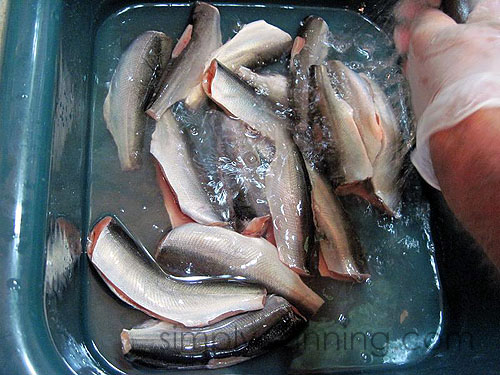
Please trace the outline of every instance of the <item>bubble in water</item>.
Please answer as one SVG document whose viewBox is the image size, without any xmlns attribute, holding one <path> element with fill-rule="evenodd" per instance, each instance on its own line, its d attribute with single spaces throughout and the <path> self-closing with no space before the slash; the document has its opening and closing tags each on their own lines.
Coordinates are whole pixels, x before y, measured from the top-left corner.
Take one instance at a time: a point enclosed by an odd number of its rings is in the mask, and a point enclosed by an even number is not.
<svg viewBox="0 0 500 375">
<path fill-rule="evenodd" d="M 21 286 L 18 280 L 14 278 L 11 278 L 7 280 L 7 285 L 8 289 L 13 291 L 15 290 L 19 290 Z"/>
<path fill-rule="evenodd" d="M 362 352 L 361 351 L 360 356 L 363 362 L 368 363 L 370 363 L 372 360 L 372 355 L 368 353 Z"/>
<path fill-rule="evenodd" d="M 345 328 L 348 326 L 349 322 L 349 318 L 343 314 L 340 314 L 338 318 L 338 321 L 341 326 Z"/>
</svg>

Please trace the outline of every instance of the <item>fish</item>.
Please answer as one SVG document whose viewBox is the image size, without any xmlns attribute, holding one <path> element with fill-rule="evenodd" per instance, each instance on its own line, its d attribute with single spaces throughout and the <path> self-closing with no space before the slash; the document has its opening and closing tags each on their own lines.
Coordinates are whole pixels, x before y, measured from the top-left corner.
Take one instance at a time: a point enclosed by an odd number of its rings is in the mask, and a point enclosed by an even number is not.
<svg viewBox="0 0 500 375">
<path fill-rule="evenodd" d="M 274 155 L 274 146 L 271 141 L 263 137 L 251 129 L 243 122 L 231 119 L 222 112 L 218 111 L 218 119 L 215 123 L 215 132 L 218 136 L 220 168 L 225 177 L 227 187 L 232 193 L 234 208 L 240 220 L 244 221 L 257 217 L 263 217 L 269 214 L 269 208 L 266 197 L 265 188 L 265 174 Z"/>
<path fill-rule="evenodd" d="M 320 250 L 318 268 L 321 276 L 328 277 L 339 280 L 360 282 L 367 279 L 371 276 L 363 270 L 363 250 L 361 244 L 352 224 L 339 199 L 334 193 L 330 183 L 321 174 L 308 164 L 307 168 L 309 179 L 311 182 L 311 203 L 316 231 L 316 236 L 319 242 Z"/>
<path fill-rule="evenodd" d="M 165 273 L 145 249 L 137 244 L 127 233 L 125 229 L 113 218 L 108 216 L 100 220 L 94 227 L 89 236 L 87 247 L 87 254 L 91 262 L 108 287 L 122 300 L 132 306 L 157 319 L 180 323 L 187 327 L 199 327 L 208 325 L 245 311 L 258 310 L 263 308 L 267 292 L 261 287 L 228 282 L 224 283 L 192 283 L 176 280 Z"/>
<path fill-rule="evenodd" d="M 192 16 L 193 22 L 191 30 L 189 25 L 178 44 L 174 50 L 177 57 L 173 60 L 171 65 L 162 75 L 160 86 L 154 101 L 151 106 L 147 109 L 146 113 L 155 120 L 158 121 L 171 105 L 186 98 L 195 87 L 200 84 L 205 64 L 208 59 L 214 51 L 222 45 L 220 25 L 220 15 L 217 8 L 205 2 L 196 2 Z"/>
<path fill-rule="evenodd" d="M 275 239 L 281 261 L 298 273 L 304 275 L 310 274 L 307 265 L 312 251 L 313 229 L 313 221 L 310 201 L 310 197 L 304 163 L 300 152 L 288 133 L 277 131 L 276 139 L 276 151 L 275 158 L 271 163 L 265 179 L 267 199 L 269 203 L 273 226 Z"/>
<path fill-rule="evenodd" d="M 188 143 L 187 136 L 170 108 L 156 124 L 156 128 L 152 135 L 150 151 L 160 166 L 162 173 L 175 195 L 180 208 L 183 213 L 197 222 L 209 225 L 209 224 L 226 223 L 225 219 L 212 203 L 207 192 L 202 188 L 200 177 L 200 173 L 193 160 L 192 153 Z"/>
<path fill-rule="evenodd" d="M 235 215 L 232 201 L 226 176 L 221 169 L 221 144 L 219 130 L 219 122 L 225 121 L 226 117 L 223 112 L 213 108 L 206 95 L 203 100 L 194 108 L 190 108 L 185 102 L 181 101 L 172 106 L 172 112 L 178 125 L 180 130 L 184 133 L 189 150 L 192 163 L 198 173 L 198 180 L 209 199 L 214 210 L 223 218 L 224 222 L 229 222 L 233 220 Z"/>
<path fill-rule="evenodd" d="M 242 121 L 263 136 L 273 140 L 277 129 L 281 129 L 282 132 L 290 127 L 290 119 L 287 115 L 282 113 L 282 109 L 276 107 L 265 97 L 257 94 L 253 88 L 242 80 L 233 72 L 215 59 L 214 59 L 205 73 L 203 80 L 203 88 L 207 96 L 212 100 L 231 117 Z"/>
<path fill-rule="evenodd" d="M 216 59 L 225 66 L 234 72 L 236 72 L 240 66 L 252 67 L 261 66 L 270 62 L 275 62 L 282 56 L 290 51 L 292 44 L 292 39 L 290 35 L 282 30 L 262 20 L 258 20 L 245 25 L 242 28 L 235 36 L 215 51 L 207 62 L 206 69 L 212 60 Z"/>
<path fill-rule="evenodd" d="M 176 228 L 177 227 L 185 224 L 194 222 L 194 220 L 182 212 L 176 195 L 171 186 L 166 179 L 160 165 L 156 159 L 154 159 L 153 162 L 155 166 L 155 171 L 157 183 L 160 189 L 166 210 L 169 217 L 169 221 L 172 228 Z"/>
<path fill-rule="evenodd" d="M 167 66 L 173 45 L 173 41 L 163 33 L 155 31 L 147 31 L 136 38 L 121 56 L 119 62 L 111 80 L 110 87 L 103 106 L 103 117 L 117 147 L 120 164 L 123 171 L 138 169 L 142 162 L 141 153 L 144 141 L 144 130 L 148 117 L 144 114 L 145 108 L 149 105 L 161 75 Z"/>
<path fill-rule="evenodd" d="M 264 287 L 271 293 L 278 294 L 290 301 L 297 309 L 307 316 L 313 316 L 325 301 L 305 285 L 297 274 L 280 261 L 276 247 L 263 238 L 247 237 L 225 228 L 205 226 L 193 223 L 176 228 L 168 233 L 161 242 L 154 257 L 160 265 L 170 269 L 179 269 L 192 267 L 190 275 L 193 275 L 192 268 L 198 276 L 221 276 L 244 277 L 245 281 L 255 283 Z"/>
<path fill-rule="evenodd" d="M 367 153 L 369 160 L 373 164 L 381 149 L 382 143 L 382 131 L 377 119 L 375 105 L 370 90 L 360 75 L 347 67 L 340 61 L 336 60 L 332 60 L 327 62 L 328 69 L 333 87 L 338 94 L 353 110 L 353 119 L 357 127 Z"/>
<path fill-rule="evenodd" d="M 378 84 L 364 74 L 360 74 L 361 78 L 365 81 L 370 90 L 377 115 L 377 120 L 381 128 L 383 136 L 381 149 L 373 165 L 373 175 L 370 188 L 365 198 L 376 207 L 391 216 L 399 216 L 397 210 L 401 200 L 401 190 L 400 175 L 405 154 L 403 144 L 402 134 L 396 117 L 386 95 Z"/>
<path fill-rule="evenodd" d="M 316 96 L 314 104 L 321 115 L 323 124 L 327 129 L 329 137 L 329 152 L 334 156 L 329 161 L 329 170 L 333 177 L 337 194 L 346 194 L 358 190 L 365 191 L 373 175 L 373 168 L 354 118 L 354 110 L 339 94 L 331 82 L 326 65 L 314 65 L 312 69 L 311 79 L 312 83 L 311 88 Z"/>
<path fill-rule="evenodd" d="M 286 108 L 289 107 L 288 93 L 289 89 L 288 77 L 281 74 L 259 74 L 244 66 L 241 66 L 236 72 L 239 77 L 255 89 L 257 93 L 266 97 L 272 102 L 280 105 Z"/>
<path fill-rule="evenodd" d="M 294 125 L 293 129 L 294 139 L 302 153 L 307 157 L 311 158 L 314 148 L 312 147 L 313 141 L 313 125 L 310 121 L 310 112 L 309 105 L 310 67 L 313 65 L 321 65 L 326 60 L 328 52 L 328 40 L 330 31 L 328 25 L 322 18 L 315 16 L 309 16 L 304 20 L 292 47 L 290 66 L 290 87 L 289 94 L 291 106 L 294 112 Z"/>
<path fill-rule="evenodd" d="M 262 310 L 250 312 L 226 319 L 220 322 L 204 328 L 188 328 L 162 321 L 151 319 L 134 328 L 122 330 L 121 335 L 122 352 L 128 360 L 141 365 L 158 368 L 169 369 L 211 369 L 231 366 L 262 354 L 280 345 L 284 344 L 296 336 L 306 327 L 307 323 L 284 298 L 277 296 L 270 296 Z"/>
</svg>

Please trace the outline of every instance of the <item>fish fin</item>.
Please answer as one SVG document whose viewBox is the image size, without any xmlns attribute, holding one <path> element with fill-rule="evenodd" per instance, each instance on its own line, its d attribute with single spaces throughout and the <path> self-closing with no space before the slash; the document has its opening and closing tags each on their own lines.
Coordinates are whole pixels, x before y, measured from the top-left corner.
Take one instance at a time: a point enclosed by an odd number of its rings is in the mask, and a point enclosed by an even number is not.
<svg viewBox="0 0 500 375">
<path fill-rule="evenodd" d="M 293 44 L 291 51 L 291 59 L 292 59 L 298 54 L 299 54 L 304 47 L 305 45 L 305 38 L 298 36 L 297 36 L 294 41 Z"/>
<path fill-rule="evenodd" d="M 271 215 L 264 215 L 266 216 L 257 217 L 253 218 L 246 226 L 244 230 L 243 230 L 241 234 L 246 236 L 253 237 L 261 237 L 266 235 L 269 229 L 271 222 Z"/>
<path fill-rule="evenodd" d="M 180 226 L 184 224 L 190 223 L 194 222 L 194 220 L 182 212 L 182 211 L 179 205 L 178 200 L 161 167 L 159 162 L 155 159 L 156 178 L 161 191 L 163 196 L 164 204 L 168 214 L 172 227 L 173 228 Z"/>
<path fill-rule="evenodd" d="M 185 29 L 183 33 L 179 39 L 172 52 L 171 58 L 174 59 L 178 57 L 191 41 L 193 26 L 192 24 L 189 24 Z"/>
</svg>

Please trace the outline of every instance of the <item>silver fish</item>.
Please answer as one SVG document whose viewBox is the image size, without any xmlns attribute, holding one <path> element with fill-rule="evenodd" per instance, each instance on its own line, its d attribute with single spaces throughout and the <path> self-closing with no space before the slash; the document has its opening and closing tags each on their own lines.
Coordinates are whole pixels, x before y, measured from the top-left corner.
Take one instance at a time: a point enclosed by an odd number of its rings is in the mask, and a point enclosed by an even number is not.
<svg viewBox="0 0 500 375">
<path fill-rule="evenodd" d="M 280 258 L 285 264 L 300 274 L 308 274 L 307 264 L 311 254 L 313 234 L 313 220 L 311 211 L 310 198 L 304 167 L 304 162 L 299 150 L 289 135 L 278 131 L 275 137 L 276 143 L 276 155 L 271 164 L 265 180 L 267 197 L 273 222 L 274 234 Z"/>
<path fill-rule="evenodd" d="M 203 81 L 203 87 L 206 94 L 232 117 L 239 119 L 266 137 L 272 140 L 277 129 L 288 129 L 290 121 L 287 116 L 279 112 L 281 110 L 275 107 L 266 97 L 257 94 L 254 89 L 238 77 L 238 76 L 216 60 L 213 60 L 209 68 L 205 71 L 205 75 Z"/>
<path fill-rule="evenodd" d="M 366 150 L 369 160 L 373 165 L 382 145 L 382 130 L 377 120 L 375 107 L 370 90 L 360 75 L 347 67 L 341 62 L 337 60 L 328 61 L 328 68 L 332 84 L 335 90 L 338 94 L 353 110 L 353 117 Z"/>
<path fill-rule="evenodd" d="M 373 165 L 373 177 L 371 181 L 372 188 L 368 198 L 370 202 L 390 215 L 397 215 L 397 209 L 401 200 L 400 181 L 400 176 L 404 153 L 402 135 L 396 117 L 390 104 L 384 92 L 374 81 L 370 79 L 364 74 L 360 74 L 361 78 L 366 82 L 371 92 L 377 114 L 377 119 L 379 123 L 383 134 L 381 149 Z"/>
<path fill-rule="evenodd" d="M 213 53 L 211 57 L 207 62 L 206 69 L 212 60 L 216 59 L 225 66 L 235 72 L 239 67 L 244 66 L 250 67 L 259 66 L 275 61 L 285 54 L 289 52 L 292 45 L 292 39 L 290 35 L 282 30 L 262 20 L 258 20 L 245 25 L 236 35 Z"/>
<path fill-rule="evenodd" d="M 187 327 L 199 327 L 214 323 L 227 317 L 246 311 L 257 310 L 263 308 L 266 291 L 260 287 L 240 285 L 233 283 L 206 283 L 196 284 L 175 280 L 165 273 L 145 249 L 138 246 L 118 223 L 110 217 L 106 217 L 95 225 L 89 237 L 87 252 L 89 259 L 110 289 L 121 299 L 136 308 L 155 318 L 181 323 Z"/>
<path fill-rule="evenodd" d="M 250 129 L 240 121 L 230 119 L 221 112 L 219 114 L 215 132 L 219 138 L 220 149 L 219 158 L 221 172 L 226 176 L 225 180 L 232 193 L 234 206 L 239 218 L 243 220 L 269 215 L 269 211 L 265 191 L 265 176 L 270 161 L 274 155 L 274 147 L 271 142 Z"/>
<path fill-rule="evenodd" d="M 151 99 L 160 77 L 167 65 L 173 45 L 172 40 L 163 33 L 154 31 L 147 31 L 136 38 L 123 54 L 113 75 L 108 93 L 103 106 L 103 114 L 108 129 L 111 133 L 117 146 L 121 169 L 126 170 L 138 169 L 141 164 L 141 151 L 143 146 L 144 128 L 148 117 L 143 113 Z"/>
<path fill-rule="evenodd" d="M 158 162 L 167 181 L 170 185 L 177 198 L 180 208 L 182 212 L 196 221 L 203 224 L 209 224 L 225 222 L 227 220 L 215 208 L 201 184 L 199 169 L 195 166 L 192 156 L 192 152 L 187 141 L 187 137 L 180 125 L 175 118 L 171 107 L 156 124 L 156 129 L 152 136 L 150 152 Z"/>
<path fill-rule="evenodd" d="M 317 95 L 316 104 L 323 120 L 323 125 L 328 129 L 330 146 L 333 156 L 331 170 L 337 186 L 336 193 L 351 192 L 358 190 L 365 190 L 365 185 L 369 183 L 373 173 L 373 169 L 354 119 L 354 110 L 339 94 L 332 85 L 327 67 L 323 65 L 319 66 L 312 66 L 312 83 Z"/>
<path fill-rule="evenodd" d="M 172 66 L 163 73 L 158 94 L 155 101 L 146 112 L 150 116 L 157 121 L 159 120 L 169 107 L 178 101 L 186 98 L 192 90 L 200 83 L 206 61 L 217 48 L 221 46 L 220 15 L 218 9 L 207 3 L 201 2 L 197 2 L 193 12 L 193 23 L 191 32 L 187 33 L 189 40 L 186 44 L 181 38 L 182 47 L 179 56 L 174 59 Z M 179 53 L 177 47 L 176 54 Z"/>
<path fill-rule="evenodd" d="M 234 217 L 233 205 L 228 186 L 228 182 L 221 168 L 221 145 L 219 124 L 227 118 L 222 111 L 215 110 L 205 95 L 204 100 L 197 105 L 197 108 L 191 109 L 183 102 L 178 102 L 172 106 L 172 111 L 179 127 L 179 128 L 186 138 L 192 162 L 198 172 L 198 180 L 206 194 L 207 193 L 213 208 L 226 222 L 231 221 Z"/>
<path fill-rule="evenodd" d="M 155 320 L 149 320 L 137 327 L 127 330 L 123 330 L 121 334 L 122 350 L 127 359 L 139 364 L 158 368 L 179 369 L 211 369 L 225 367 L 239 363 L 262 354 L 288 341 L 298 334 L 306 325 L 306 321 L 295 313 L 291 305 L 284 298 L 277 296 L 270 296 L 262 310 L 250 312 L 226 319 L 220 322 L 204 328 L 187 328 L 169 323 Z"/>
<path fill-rule="evenodd" d="M 326 22 L 322 18 L 314 16 L 309 16 L 304 20 L 293 45 L 290 64 L 290 100 L 294 113 L 294 137 L 295 141 L 306 158 L 313 158 L 308 154 L 314 154 L 312 145 L 314 137 L 313 130 L 314 124 L 310 123 L 309 110 L 309 88 L 310 84 L 309 80 L 310 68 L 313 65 L 321 65 L 326 59 L 328 52 L 328 46 L 329 28 Z"/>
<path fill-rule="evenodd" d="M 319 271 L 322 276 L 341 280 L 361 282 L 371 276 L 362 270 L 362 259 L 363 251 L 357 235 L 353 227 L 347 214 L 344 210 L 340 201 L 335 194 L 332 189 L 329 182 L 324 179 L 316 170 L 308 165 L 308 173 L 311 184 L 311 200 L 312 208 L 316 230 L 316 235 L 320 245 L 319 266 Z"/>
<path fill-rule="evenodd" d="M 242 66 L 237 71 L 238 76 L 255 89 L 257 93 L 266 97 L 273 103 L 277 103 L 284 107 L 289 107 L 288 98 L 288 89 L 289 91 L 288 79 L 285 75 L 277 74 L 259 74 L 246 67 Z"/>
<path fill-rule="evenodd" d="M 255 238 L 244 236 L 228 229 L 217 227 L 209 227 L 193 223 L 184 225 L 173 230 L 163 239 L 155 255 L 159 264 L 171 268 L 173 264 L 186 265 L 190 262 L 202 276 L 218 276 L 229 275 L 235 277 L 244 277 L 246 281 L 256 283 L 265 287 L 269 292 L 281 295 L 289 301 L 306 315 L 311 316 L 322 306 L 323 300 L 303 283 L 299 276 L 280 261 L 276 247 L 263 238 Z"/>
</svg>

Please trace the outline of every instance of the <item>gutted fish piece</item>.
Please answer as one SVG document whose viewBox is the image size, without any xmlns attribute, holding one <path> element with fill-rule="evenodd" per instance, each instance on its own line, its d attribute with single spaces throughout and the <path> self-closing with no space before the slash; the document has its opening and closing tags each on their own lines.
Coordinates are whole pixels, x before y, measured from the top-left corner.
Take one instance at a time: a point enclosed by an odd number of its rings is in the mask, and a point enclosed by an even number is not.
<svg viewBox="0 0 500 375">
<path fill-rule="evenodd" d="M 157 123 L 156 128 L 152 136 L 150 151 L 160 165 L 163 175 L 175 194 L 179 205 L 182 212 L 197 222 L 204 224 L 211 224 L 224 222 L 226 221 L 220 212 L 216 210 L 207 193 L 203 188 L 201 184 L 199 171 L 194 163 L 189 145 L 187 141 L 187 136 L 174 116 L 170 108 Z"/>
<path fill-rule="evenodd" d="M 184 33 L 180 43 L 175 50 L 175 55 L 179 54 L 172 63 L 171 67 L 163 73 L 158 94 L 154 102 L 146 112 L 150 116 L 158 121 L 171 105 L 186 98 L 194 87 L 200 83 L 204 67 L 206 62 L 214 51 L 221 46 L 220 15 L 218 9 L 207 3 L 201 2 L 197 2 L 193 12 L 193 21 L 192 30 Z"/>
<path fill-rule="evenodd" d="M 258 20 L 245 25 L 236 35 L 217 50 L 213 54 L 207 63 L 206 69 L 211 61 L 215 59 L 234 72 L 238 70 L 239 67 L 244 66 L 250 67 L 261 66 L 267 63 L 277 61 L 280 57 L 289 52 L 292 45 L 292 39 L 290 35 L 282 30 L 262 20 Z"/>
<path fill-rule="evenodd" d="M 337 186 L 337 193 L 348 193 L 360 190 L 365 191 L 365 186 L 370 183 L 370 179 L 373 175 L 373 169 L 354 118 L 353 108 L 342 98 L 331 83 L 327 68 L 325 65 L 317 66 L 312 67 L 312 82 L 317 96 L 316 103 L 323 120 L 323 125 L 328 129 L 330 147 L 333 157 L 330 168 Z"/>
<path fill-rule="evenodd" d="M 194 220 L 182 212 L 178 201 L 175 193 L 165 177 L 161 167 L 157 160 L 154 160 L 155 169 L 156 173 L 156 179 L 161 192 L 166 210 L 168 214 L 170 223 L 173 228 L 189 223 L 194 222 Z"/>
<path fill-rule="evenodd" d="M 276 140 L 276 155 L 266 175 L 266 192 L 274 227 L 274 234 L 280 258 L 285 264 L 300 274 L 308 274 L 307 265 L 312 248 L 313 232 L 313 220 L 311 211 L 310 198 L 304 167 L 304 162 L 299 150 L 289 135 L 277 131 Z"/>
<path fill-rule="evenodd" d="M 262 217 L 269 214 L 269 208 L 267 202 L 265 190 L 265 175 L 274 154 L 274 147 L 270 141 L 249 128 L 240 121 L 230 119 L 223 113 L 218 110 L 218 120 L 215 124 L 215 132 L 219 138 L 220 157 L 219 158 L 221 171 L 224 175 L 228 188 L 232 193 L 234 208 L 239 219 L 244 221 L 257 217 Z"/>
<path fill-rule="evenodd" d="M 221 168 L 221 145 L 219 127 L 220 122 L 226 120 L 224 113 L 213 108 L 206 95 L 203 101 L 198 104 L 196 108 L 191 109 L 182 101 L 177 103 L 172 106 L 172 111 L 179 128 L 186 138 L 193 164 L 198 172 L 198 180 L 209 199 L 216 212 L 227 222 L 234 220 L 234 212 L 232 198 L 229 191 L 228 181 Z"/>
<path fill-rule="evenodd" d="M 95 226 L 90 235 L 87 251 L 89 259 L 110 289 L 123 301 L 153 317 L 163 320 L 178 322 L 188 327 L 200 327 L 219 321 L 225 318 L 242 312 L 262 309 L 265 297 L 265 289 L 234 283 L 206 283 L 196 284 L 175 280 L 165 273 L 147 251 L 135 243 L 118 223 L 110 217 L 105 217 Z"/>
<path fill-rule="evenodd" d="M 259 74 L 246 67 L 242 66 L 237 71 L 238 76 L 255 89 L 258 94 L 265 96 L 273 103 L 277 103 L 285 107 L 288 107 L 288 89 L 289 91 L 288 79 L 286 76 L 279 74 Z"/>
<path fill-rule="evenodd" d="M 122 350 L 127 359 L 139 364 L 158 368 L 177 369 L 184 369 L 221 368 L 239 363 L 262 354 L 276 346 L 284 344 L 295 336 L 305 328 L 306 322 L 302 317 L 294 312 L 293 308 L 284 298 L 277 296 L 270 296 L 262 310 L 250 312 L 229 318 L 204 328 L 187 328 L 162 321 L 149 320 L 137 327 L 121 332 Z"/>
<path fill-rule="evenodd" d="M 147 117 L 144 112 L 150 101 L 158 83 L 160 77 L 167 65 L 173 45 L 172 40 L 162 32 L 148 31 L 136 38 L 123 54 L 113 75 L 108 93 L 104 103 L 103 114 L 108 129 L 111 133 L 117 146 L 121 169 L 126 170 L 131 170 L 139 168 L 141 164 L 141 154 L 144 136 L 144 128 L 147 121 Z"/>
<path fill-rule="evenodd" d="M 372 80 L 362 73 L 361 78 L 366 82 L 371 92 L 375 106 L 378 121 L 382 131 L 382 147 L 373 165 L 373 177 L 371 181 L 371 190 L 366 198 L 375 206 L 381 209 L 390 215 L 395 215 L 401 199 L 401 189 L 400 176 L 404 155 L 402 135 L 395 115 L 386 95 L 380 87 Z"/>
<path fill-rule="evenodd" d="M 360 75 L 347 67 L 341 62 L 337 60 L 328 61 L 328 69 L 331 76 L 330 78 L 333 86 L 338 95 L 352 108 L 353 118 L 365 147 L 369 160 L 373 164 L 382 146 L 382 130 L 377 120 L 377 114 L 371 93 L 369 88 Z"/>
<path fill-rule="evenodd" d="M 237 277 L 243 277 L 248 281 L 264 286 L 270 292 L 283 296 L 306 315 L 311 316 L 322 306 L 323 300 L 303 283 L 299 276 L 280 261 L 276 248 L 263 238 L 247 237 L 230 230 L 219 227 L 209 227 L 194 223 L 184 225 L 173 230 L 163 239 L 155 256 L 159 264 L 169 269 L 190 264 L 203 276 L 220 276 L 227 275 Z"/>
<path fill-rule="evenodd" d="M 347 214 L 344 210 L 341 203 L 326 180 L 315 170 L 309 165 L 307 169 L 311 185 L 311 200 L 312 208 L 316 230 L 316 235 L 320 245 L 319 264 L 319 271 L 322 276 L 341 280 L 361 282 L 371 276 L 362 270 L 363 256 L 362 248 L 357 235 L 353 227 Z"/>
<path fill-rule="evenodd" d="M 293 44 L 290 66 L 290 71 L 291 77 L 289 94 L 292 107 L 294 111 L 294 139 L 305 157 L 310 158 L 309 154 L 315 150 L 310 146 L 313 139 L 312 129 L 315 125 L 310 122 L 309 113 L 309 89 L 310 83 L 309 74 L 311 65 L 320 65 L 326 60 L 328 52 L 328 46 L 329 28 L 326 22 L 322 18 L 314 16 L 309 16 L 304 21 Z"/>
<path fill-rule="evenodd" d="M 203 87 L 206 94 L 232 117 L 239 119 L 266 137 L 273 139 L 277 129 L 287 129 L 289 126 L 289 119 L 265 97 L 257 94 L 253 88 L 242 80 L 223 65 L 216 60 L 213 60 L 209 68 L 205 71 L 205 75 L 203 81 Z"/>
</svg>

